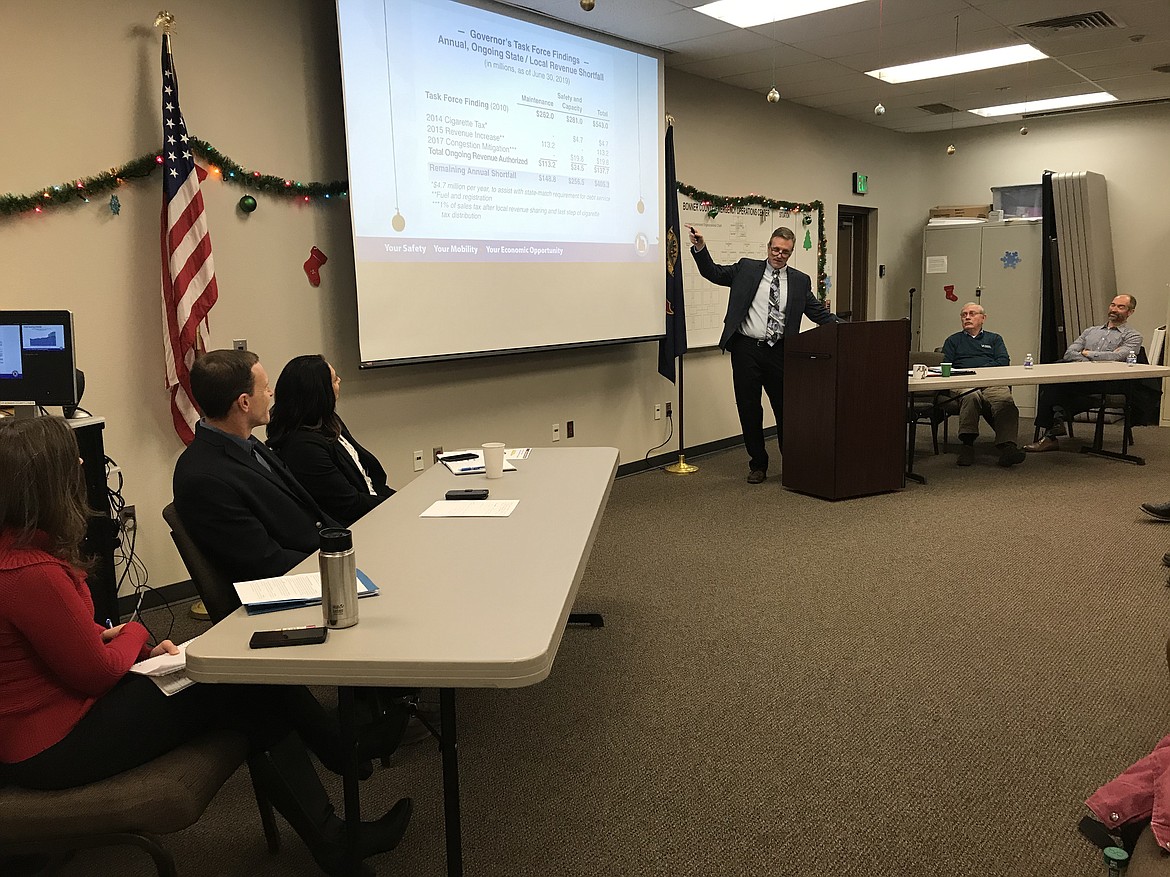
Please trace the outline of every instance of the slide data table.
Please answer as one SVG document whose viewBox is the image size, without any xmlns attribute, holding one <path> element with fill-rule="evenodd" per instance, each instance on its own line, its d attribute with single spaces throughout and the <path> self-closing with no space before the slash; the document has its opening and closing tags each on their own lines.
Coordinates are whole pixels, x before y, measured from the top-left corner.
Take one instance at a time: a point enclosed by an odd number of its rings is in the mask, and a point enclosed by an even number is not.
<svg viewBox="0 0 1170 877">
<path fill-rule="evenodd" d="M 995 386 L 1014 386 L 1131 380 L 1147 378 L 1164 378 L 1170 375 L 1170 367 L 1138 364 L 1131 366 L 1124 362 L 1062 362 L 1026 367 L 1021 365 L 973 369 L 973 375 L 932 376 L 924 379 L 908 378 L 908 392 L 912 394 L 933 393 L 948 390 L 958 393 Z M 913 459 L 915 451 L 914 426 L 912 422 L 908 428 L 907 477 L 925 484 L 925 479 L 913 472 Z"/>
<path fill-rule="evenodd" d="M 618 453 L 614 448 L 533 449 L 528 459 L 514 461 L 517 470 L 492 481 L 481 475 L 456 476 L 437 464 L 352 526 L 358 566 L 380 587 L 380 596 L 360 600 L 360 621 L 354 628 L 331 631 L 325 644 L 290 648 L 250 650 L 247 643 L 254 630 L 322 623 L 319 606 L 250 616 L 241 608 L 199 637 L 187 650 L 188 674 L 200 682 L 337 685 L 343 716 L 343 733 L 352 734 L 353 687 L 384 686 L 439 688 L 448 876 L 462 874 L 455 697 L 458 688 L 508 688 L 534 685 L 549 676 L 600 522 L 616 472 Z M 517 499 L 519 504 L 507 518 L 419 518 L 423 511 L 455 487 L 489 487 L 492 499 Z M 345 814 L 352 842 L 361 817 L 355 756 L 345 775 Z M 315 554 L 291 572 L 316 571 Z"/>
</svg>

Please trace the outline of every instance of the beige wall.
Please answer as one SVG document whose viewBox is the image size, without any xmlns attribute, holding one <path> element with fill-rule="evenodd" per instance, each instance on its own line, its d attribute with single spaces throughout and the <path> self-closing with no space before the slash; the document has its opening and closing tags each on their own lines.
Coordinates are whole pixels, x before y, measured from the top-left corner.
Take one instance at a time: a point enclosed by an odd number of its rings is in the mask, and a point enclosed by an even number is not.
<svg viewBox="0 0 1170 877">
<path fill-rule="evenodd" d="M 1170 201 L 1170 164 L 1165 145 L 1170 142 L 1170 106 L 1155 106 L 1092 112 L 1027 121 L 1028 135 L 1019 135 L 1020 122 L 956 132 L 921 136 L 926 148 L 925 170 L 931 178 L 930 203 L 974 204 L 990 202 L 989 187 L 1040 182 L 1043 171 L 1093 171 L 1106 177 L 1117 275 L 1117 291 L 1137 295 L 1140 305 L 1131 322 L 1148 340 L 1153 328 L 1166 324 L 1170 292 L 1170 224 L 1165 215 L 1165 207 Z M 955 156 L 946 156 L 945 146 L 952 141 L 959 145 Z"/>
<path fill-rule="evenodd" d="M 246 217 L 235 209 L 243 189 L 211 181 L 204 187 L 221 296 L 211 318 L 213 347 L 246 337 L 274 375 L 292 355 L 321 350 L 344 377 L 341 412 L 355 432 L 384 462 L 394 485 L 411 480 L 411 451 L 500 439 L 515 445 L 548 445 L 553 423 L 575 420 L 578 443 L 620 447 L 623 462 L 636 461 L 665 438 L 665 421 L 652 421 L 652 404 L 674 398 L 674 388 L 656 373 L 656 345 L 645 344 L 358 372 L 349 215 L 343 206 L 303 206 L 260 196 L 260 209 Z M 1120 272 L 1142 298 L 1143 315 L 1156 309 L 1144 287 L 1159 285 L 1164 313 L 1166 276 L 1155 256 L 1168 250 L 1166 226 L 1138 219 L 1156 202 L 1136 163 L 1154 158 L 1155 142 L 1166 142 L 1167 114 L 1151 112 L 1134 119 L 1121 138 L 1103 116 L 1064 121 L 1026 140 L 997 131 L 964 134 L 958 163 L 936 159 L 933 138 L 897 135 L 681 74 L 667 73 L 666 104 L 675 117 L 678 178 L 703 190 L 730 195 L 756 192 L 779 199 L 825 201 L 832 250 L 836 204 L 859 203 L 877 209 L 877 261 L 890 267 L 871 310 L 878 319 L 904 316 L 906 288 L 919 285 L 921 226 L 926 207 L 937 202 L 987 200 L 987 186 L 1029 179 L 1032 165 L 1083 166 L 1109 175 L 1114 211 L 1132 212 L 1133 222 L 1114 222 Z M 155 586 L 187 578 L 158 514 L 171 497 L 170 474 L 181 447 L 172 430 L 163 382 L 158 252 L 159 180 L 123 185 L 120 216 L 112 216 L 104 200 L 39 215 L 0 219 L 2 307 L 65 307 L 75 311 L 79 363 L 88 377 L 84 407 L 107 418 L 106 449 L 125 472 L 124 496 L 139 509 L 139 550 Z M 41 185 L 101 171 L 159 146 L 159 37 L 151 26 L 158 4 L 45 0 L 36 4 L 10 4 L 0 76 L 8 86 L 0 138 L 3 192 L 26 193 Z M 346 176 L 333 4 L 316 0 L 182 1 L 169 4 L 179 23 L 174 45 L 189 129 L 244 165 L 312 181 Z M 702 350 L 686 360 L 686 439 L 691 446 L 738 434 L 727 359 Z M 310 287 L 300 266 L 314 244 L 329 256 L 319 288 Z M 1159 119 L 1158 137 L 1126 160 L 1130 139 L 1143 139 L 1145 118 Z M 1085 141 L 1104 153 L 1111 139 L 1112 161 L 1083 159 L 1065 143 Z M 872 193 L 862 200 L 849 195 L 852 170 L 869 173 Z M 1004 154 L 1021 148 L 1030 156 L 1001 176 Z"/>
</svg>

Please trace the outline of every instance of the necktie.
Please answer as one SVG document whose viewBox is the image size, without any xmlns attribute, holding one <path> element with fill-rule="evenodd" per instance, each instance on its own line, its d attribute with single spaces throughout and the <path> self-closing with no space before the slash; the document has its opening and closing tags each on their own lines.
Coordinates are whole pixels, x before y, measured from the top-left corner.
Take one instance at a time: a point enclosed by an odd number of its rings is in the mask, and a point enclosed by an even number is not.
<svg viewBox="0 0 1170 877">
<path fill-rule="evenodd" d="M 769 346 L 774 346 L 781 336 L 780 315 L 780 305 L 778 292 L 780 272 L 774 269 L 769 292 L 769 306 L 765 339 Z"/>
</svg>

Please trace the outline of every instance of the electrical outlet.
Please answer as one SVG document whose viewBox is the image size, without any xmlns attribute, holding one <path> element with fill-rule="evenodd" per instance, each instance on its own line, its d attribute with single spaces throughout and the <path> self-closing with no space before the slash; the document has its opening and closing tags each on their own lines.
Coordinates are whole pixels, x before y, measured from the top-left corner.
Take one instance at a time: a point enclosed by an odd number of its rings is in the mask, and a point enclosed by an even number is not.
<svg viewBox="0 0 1170 877">
<path fill-rule="evenodd" d="M 665 414 L 668 419 L 672 417 L 672 402 L 668 401 L 665 404 Z"/>
<path fill-rule="evenodd" d="M 425 452 L 421 449 L 414 451 L 413 458 L 413 463 L 414 471 L 417 472 L 422 471 L 424 467 L 424 458 Z"/>
<path fill-rule="evenodd" d="M 552 429 L 552 442 L 559 442 L 561 434 L 561 428 L 559 422 L 558 424 L 553 424 Z"/>
<path fill-rule="evenodd" d="M 247 340 L 245 339 L 234 339 L 233 342 L 233 349 L 240 351 L 245 351 L 248 349 Z"/>
<path fill-rule="evenodd" d="M 570 420 L 566 422 L 566 438 L 570 439 L 574 438 L 575 431 L 574 430 L 574 421 Z"/>
<path fill-rule="evenodd" d="M 119 522 L 123 529 L 128 531 L 136 529 L 136 512 L 134 504 L 127 504 L 121 509 L 118 516 Z"/>
<path fill-rule="evenodd" d="M 655 404 L 653 412 L 654 420 L 662 420 L 662 404 Z"/>
<path fill-rule="evenodd" d="M 439 455 L 443 453 L 443 446 L 437 446 L 432 448 L 433 462 L 438 464 L 439 460 L 438 459 Z"/>
</svg>

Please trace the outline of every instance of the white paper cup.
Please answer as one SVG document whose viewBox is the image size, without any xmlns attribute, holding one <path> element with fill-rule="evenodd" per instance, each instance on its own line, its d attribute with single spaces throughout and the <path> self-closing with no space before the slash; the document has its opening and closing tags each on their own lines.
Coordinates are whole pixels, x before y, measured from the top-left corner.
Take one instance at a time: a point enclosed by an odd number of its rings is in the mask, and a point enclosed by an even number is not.
<svg viewBox="0 0 1170 877">
<path fill-rule="evenodd" d="M 505 445 L 501 442 L 489 442 L 481 446 L 483 451 L 486 477 L 490 479 L 501 478 L 503 473 L 504 451 Z"/>
</svg>

